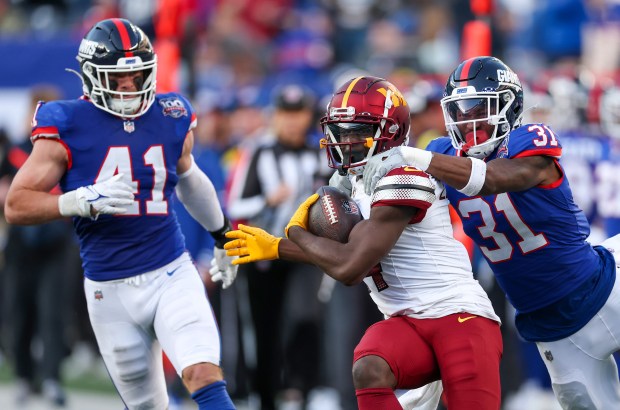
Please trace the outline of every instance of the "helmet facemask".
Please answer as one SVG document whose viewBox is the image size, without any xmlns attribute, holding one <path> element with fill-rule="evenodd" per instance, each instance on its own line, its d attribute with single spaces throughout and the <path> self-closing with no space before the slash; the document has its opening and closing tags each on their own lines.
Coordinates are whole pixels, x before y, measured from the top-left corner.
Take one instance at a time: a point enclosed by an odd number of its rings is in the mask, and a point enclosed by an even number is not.
<svg viewBox="0 0 620 410">
<path fill-rule="evenodd" d="M 452 95 L 444 97 L 441 102 L 446 127 L 451 138 L 453 147 L 462 151 L 469 156 L 481 159 L 492 153 L 513 128 L 508 120 L 507 115 L 515 100 L 515 96 L 513 92 L 507 89 L 495 92 L 477 92 L 473 86 L 454 89 Z M 493 126 L 489 133 L 487 125 Z"/>
<path fill-rule="evenodd" d="M 137 56 L 125 58 L 119 58 L 116 65 L 98 65 L 86 60 L 82 65 L 82 72 L 88 91 L 88 95 L 95 105 L 105 111 L 124 118 L 134 118 L 143 115 L 151 106 L 155 99 L 157 59 L 155 55 L 151 61 L 144 62 Z M 136 92 L 116 91 L 116 82 L 110 79 L 110 74 L 136 72 L 143 72 L 143 78 L 135 80 Z"/>
<path fill-rule="evenodd" d="M 364 166 L 368 160 L 374 153 L 377 144 L 377 140 L 381 134 L 378 124 L 368 123 L 346 122 L 324 124 L 324 132 L 330 166 L 342 170 L 348 170 L 352 174 L 362 174 Z"/>
<path fill-rule="evenodd" d="M 376 153 L 384 151 L 387 144 L 394 140 L 399 133 L 400 127 L 392 118 L 375 116 L 368 113 L 354 114 L 355 107 L 337 108 L 332 107 L 328 115 L 321 121 L 325 138 L 321 142 L 321 147 L 326 148 L 330 167 L 338 169 L 341 174 L 362 175 L 367 161 Z M 404 143 L 408 142 L 406 137 Z"/>
</svg>

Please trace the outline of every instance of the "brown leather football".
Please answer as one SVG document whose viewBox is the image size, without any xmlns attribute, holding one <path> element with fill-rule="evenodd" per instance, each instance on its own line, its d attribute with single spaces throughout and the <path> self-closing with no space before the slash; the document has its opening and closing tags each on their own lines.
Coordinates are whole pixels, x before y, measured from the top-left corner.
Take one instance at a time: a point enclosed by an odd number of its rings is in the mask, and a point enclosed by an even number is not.
<svg viewBox="0 0 620 410">
<path fill-rule="evenodd" d="M 350 196 L 334 187 L 326 186 L 322 186 L 317 191 L 320 199 L 309 208 L 308 227 L 309 231 L 315 235 L 335 240 L 344 243 L 348 241 L 349 234 L 355 225 L 363 219 L 361 212 L 357 204 Z"/>
</svg>

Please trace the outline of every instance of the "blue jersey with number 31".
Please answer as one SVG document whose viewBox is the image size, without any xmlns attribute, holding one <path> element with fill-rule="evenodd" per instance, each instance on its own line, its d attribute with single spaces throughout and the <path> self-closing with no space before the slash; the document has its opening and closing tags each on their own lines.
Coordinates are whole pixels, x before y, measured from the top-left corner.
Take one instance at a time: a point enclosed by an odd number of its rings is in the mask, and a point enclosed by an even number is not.
<svg viewBox="0 0 620 410">
<path fill-rule="evenodd" d="M 124 174 L 123 180 L 134 188 L 135 200 L 123 215 L 101 215 L 96 219 L 73 217 L 74 227 L 78 236 L 85 275 L 92 280 L 101 281 L 124 278 L 147 272 L 163 266 L 178 257 L 186 247 L 170 200 L 178 179 L 176 168 L 187 133 L 196 125 L 196 118 L 192 107 L 186 99 L 175 93 L 156 95 L 155 102 L 145 114 L 132 120 L 124 120 L 103 111 L 86 99 L 43 103 L 38 106 L 33 122 L 32 139 L 35 144 L 38 138 L 57 139 L 67 150 L 69 157 L 68 168 L 60 183 L 61 189 L 65 192 L 106 180 L 118 173 Z"/>
<path fill-rule="evenodd" d="M 534 187 L 523 191 L 503 193 L 485 196 L 468 197 L 447 185 L 447 197 L 461 217 L 465 231 L 479 246 L 507 297 L 517 311 L 517 325 L 522 335 L 529 340 L 555 340 L 570 335 L 586 324 L 605 302 L 614 283 L 615 265 L 610 261 L 611 255 L 605 250 L 592 247 L 586 240 L 590 231 L 586 216 L 574 203 L 568 181 L 558 161 L 562 152 L 560 141 L 548 127 L 542 124 L 527 124 L 513 131 L 486 161 L 502 158 L 516 158 L 532 156 L 548 156 L 553 158 L 563 177 L 550 185 Z M 448 137 L 433 140 L 426 149 L 431 151 L 460 157 L 461 152 L 454 149 Z"/>
</svg>

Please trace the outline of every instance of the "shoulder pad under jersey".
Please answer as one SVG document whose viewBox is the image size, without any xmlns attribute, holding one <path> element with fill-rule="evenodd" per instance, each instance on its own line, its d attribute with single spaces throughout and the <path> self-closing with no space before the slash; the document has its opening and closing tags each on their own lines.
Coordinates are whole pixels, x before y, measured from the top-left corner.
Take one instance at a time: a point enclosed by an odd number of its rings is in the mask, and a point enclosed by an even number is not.
<svg viewBox="0 0 620 410">
<path fill-rule="evenodd" d="M 431 179 L 428 174 L 416 168 L 409 166 L 405 166 L 400 168 L 396 168 L 387 173 L 377 184 L 371 200 L 371 206 L 409 206 L 425 210 L 429 208 L 436 199 L 435 188 L 435 184 Z"/>
</svg>

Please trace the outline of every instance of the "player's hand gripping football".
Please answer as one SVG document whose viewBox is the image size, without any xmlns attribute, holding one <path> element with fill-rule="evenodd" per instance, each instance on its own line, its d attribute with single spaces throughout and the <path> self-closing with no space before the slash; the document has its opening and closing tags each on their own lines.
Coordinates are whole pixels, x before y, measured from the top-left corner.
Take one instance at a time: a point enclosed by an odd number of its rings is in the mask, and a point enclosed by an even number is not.
<svg viewBox="0 0 620 410">
<path fill-rule="evenodd" d="M 226 233 L 226 237 L 233 240 L 226 243 L 224 247 L 228 256 L 234 257 L 238 256 L 239 258 L 232 261 L 234 265 L 244 264 L 252 262 L 277 259 L 279 256 L 278 246 L 282 238 L 274 236 L 259 228 L 239 224 L 238 229 Z"/>
<path fill-rule="evenodd" d="M 128 211 L 126 207 L 132 204 L 134 200 L 134 195 L 133 190 L 128 184 L 121 180 L 123 175 L 120 173 L 106 180 L 95 184 L 82 187 L 62 195 L 59 199 L 59 207 L 60 213 L 64 216 L 74 216 L 89 217 L 96 219 L 99 214 L 122 214 Z"/>
<path fill-rule="evenodd" d="M 285 228 L 285 234 L 287 238 L 289 237 L 288 232 L 290 228 L 294 226 L 298 226 L 307 231 L 308 223 L 308 218 L 309 208 L 319 199 L 319 195 L 315 193 L 305 200 L 298 208 L 294 214 L 291 218 L 288 224 Z"/>
</svg>

